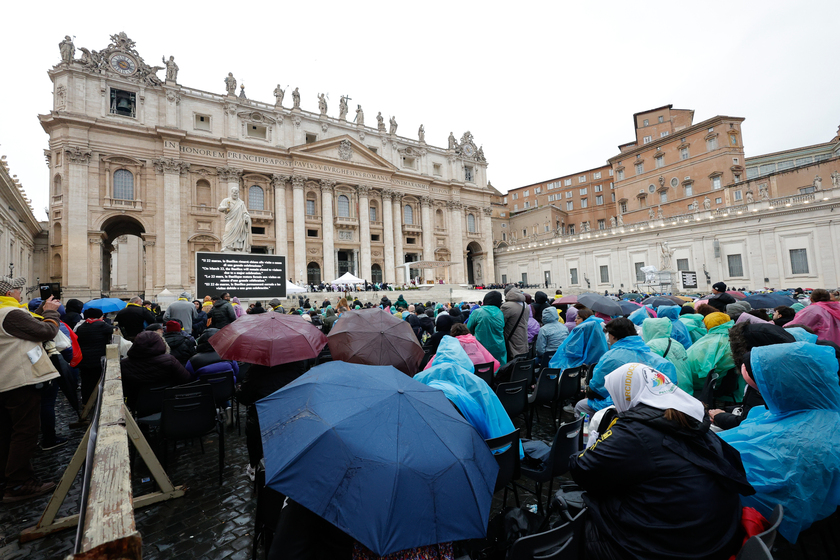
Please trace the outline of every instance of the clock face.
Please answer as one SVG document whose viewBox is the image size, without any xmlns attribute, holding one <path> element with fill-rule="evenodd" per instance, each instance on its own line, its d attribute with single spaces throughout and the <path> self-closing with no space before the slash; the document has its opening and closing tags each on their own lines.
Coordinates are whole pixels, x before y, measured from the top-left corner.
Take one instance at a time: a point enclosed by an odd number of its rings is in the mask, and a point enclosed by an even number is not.
<svg viewBox="0 0 840 560">
<path fill-rule="evenodd" d="M 463 147 L 463 152 L 466 156 L 470 157 L 474 155 L 474 151 L 473 147 L 469 144 L 468 144 Z"/>
<path fill-rule="evenodd" d="M 122 75 L 128 76 L 134 73 L 137 67 L 135 61 L 129 56 L 122 54 L 117 54 L 110 58 L 110 64 L 113 70 Z"/>
</svg>

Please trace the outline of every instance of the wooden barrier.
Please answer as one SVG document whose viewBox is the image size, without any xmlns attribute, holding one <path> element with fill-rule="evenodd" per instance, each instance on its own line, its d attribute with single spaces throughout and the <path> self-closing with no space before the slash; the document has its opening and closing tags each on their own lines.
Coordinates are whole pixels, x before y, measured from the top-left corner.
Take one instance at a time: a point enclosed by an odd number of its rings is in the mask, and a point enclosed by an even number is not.
<svg viewBox="0 0 840 560">
<path fill-rule="evenodd" d="M 174 487 L 124 403 L 120 370 L 118 345 L 107 346 L 105 375 L 101 405 L 98 418 L 94 457 L 90 478 L 79 553 L 66 557 L 70 559 L 100 559 L 111 558 L 142 559 L 141 535 L 136 531 L 133 509 L 185 495 L 183 486 Z M 90 426 L 82 440 L 37 525 L 24 530 L 20 536 L 20 542 L 26 542 L 78 524 L 79 514 L 55 520 L 56 515 L 85 459 L 91 432 Z M 130 457 L 128 443 L 130 439 L 158 484 L 160 491 L 134 498 L 132 494 Z"/>
</svg>

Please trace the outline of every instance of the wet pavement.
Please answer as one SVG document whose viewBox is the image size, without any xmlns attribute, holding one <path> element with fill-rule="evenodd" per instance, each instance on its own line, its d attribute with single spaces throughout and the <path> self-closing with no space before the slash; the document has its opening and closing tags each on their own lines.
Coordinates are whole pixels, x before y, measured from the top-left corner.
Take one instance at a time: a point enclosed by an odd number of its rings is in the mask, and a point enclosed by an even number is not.
<svg viewBox="0 0 840 560">
<path fill-rule="evenodd" d="M 218 446 L 217 435 L 204 436 L 204 454 L 197 441 L 178 443 L 177 451 L 169 450 L 168 476 L 174 485 L 185 485 L 188 489 L 184 496 L 135 511 L 136 526 L 142 537 L 144 558 L 149 560 L 179 558 L 225 559 L 242 560 L 251 556 L 256 501 L 252 484 L 246 475 L 247 457 L 244 430 L 245 411 L 243 406 L 241 413 L 243 434 L 239 435 L 234 427 L 227 429 L 225 435 L 225 465 L 221 487 L 218 481 Z M 63 558 L 73 552 L 76 528 L 66 529 L 29 543 L 21 544 L 17 540 L 20 531 L 36 524 L 49 500 L 49 494 L 35 499 L 15 504 L 0 504 L 0 560 L 24 558 Z M 38 476 L 57 483 L 84 435 L 84 429 L 71 430 L 66 426 L 76 418 L 60 394 L 57 404 L 57 433 L 70 440 L 67 445 L 50 451 L 37 451 L 33 460 Z M 59 511 L 58 517 L 78 513 L 82 476 L 77 476 L 67 498 Z M 132 477 L 134 496 L 156 491 L 155 483 L 142 481 L 150 475 L 141 467 L 134 469 Z M 533 437 L 550 443 L 553 432 L 547 412 L 541 415 L 542 422 L 534 422 Z M 519 491 L 522 505 L 536 504 L 534 496 Z M 501 491 L 493 500 L 493 513 L 501 510 Z M 524 424 L 519 418 L 515 423 L 525 433 Z M 509 492 L 507 505 L 513 505 L 513 498 Z M 526 481 L 520 479 L 520 484 L 534 487 Z"/>
</svg>

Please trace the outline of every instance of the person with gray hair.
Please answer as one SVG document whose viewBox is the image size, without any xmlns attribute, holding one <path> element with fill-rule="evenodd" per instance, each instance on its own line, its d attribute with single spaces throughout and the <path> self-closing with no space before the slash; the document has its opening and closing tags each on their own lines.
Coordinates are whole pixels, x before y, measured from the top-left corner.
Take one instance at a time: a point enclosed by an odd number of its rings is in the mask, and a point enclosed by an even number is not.
<svg viewBox="0 0 840 560">
<path fill-rule="evenodd" d="M 115 321 L 121 330 L 124 336 L 127 340 L 132 341 L 147 326 L 156 322 L 154 314 L 143 306 L 143 299 L 138 296 L 130 298 L 127 307 L 119 311 L 115 317 Z"/>
<path fill-rule="evenodd" d="M 177 301 L 170 304 L 164 314 L 164 323 L 171 320 L 178 320 L 183 327 L 183 331 L 191 335 L 193 334 L 193 324 L 196 317 L 196 308 L 193 302 L 191 302 L 189 293 L 185 291 L 180 294 Z"/>
</svg>

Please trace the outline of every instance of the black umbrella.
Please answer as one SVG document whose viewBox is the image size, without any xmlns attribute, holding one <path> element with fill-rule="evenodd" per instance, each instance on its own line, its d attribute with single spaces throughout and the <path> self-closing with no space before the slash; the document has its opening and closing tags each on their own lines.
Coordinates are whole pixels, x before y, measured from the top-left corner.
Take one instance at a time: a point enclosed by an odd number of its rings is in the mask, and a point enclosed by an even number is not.
<svg viewBox="0 0 840 560">
<path fill-rule="evenodd" d="M 596 312 L 599 312 L 611 316 L 622 315 L 623 313 L 621 306 L 615 301 L 603 295 L 592 293 L 585 293 L 577 297 L 579 303 Z"/>
<path fill-rule="evenodd" d="M 797 302 L 787 294 L 765 293 L 763 294 L 757 294 L 746 297 L 744 301 L 750 304 L 753 309 L 768 309 L 780 306 L 792 306 Z"/>
</svg>

